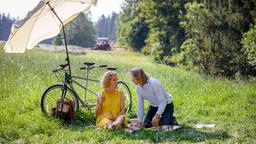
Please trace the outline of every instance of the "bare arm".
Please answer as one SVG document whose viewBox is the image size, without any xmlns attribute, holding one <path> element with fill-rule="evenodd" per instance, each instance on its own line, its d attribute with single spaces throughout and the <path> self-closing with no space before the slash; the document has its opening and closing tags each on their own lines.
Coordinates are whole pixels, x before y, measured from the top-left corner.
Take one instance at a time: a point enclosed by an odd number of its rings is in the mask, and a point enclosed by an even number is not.
<svg viewBox="0 0 256 144">
<path fill-rule="evenodd" d="M 117 116 L 125 114 L 125 98 L 123 94 L 123 92 L 121 92 L 121 109 L 120 114 L 119 112 Z"/>
<path fill-rule="evenodd" d="M 96 116 L 98 117 L 100 114 L 102 110 L 102 104 L 104 100 L 104 97 L 103 96 L 99 96 L 97 99 L 96 108 Z"/>
</svg>

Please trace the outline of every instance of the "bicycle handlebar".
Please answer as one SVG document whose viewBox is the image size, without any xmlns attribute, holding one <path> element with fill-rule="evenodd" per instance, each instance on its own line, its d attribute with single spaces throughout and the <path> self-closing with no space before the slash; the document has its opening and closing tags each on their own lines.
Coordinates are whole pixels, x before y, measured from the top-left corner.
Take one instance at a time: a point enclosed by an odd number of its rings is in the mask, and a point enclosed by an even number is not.
<svg viewBox="0 0 256 144">
<path fill-rule="evenodd" d="M 51 72 L 55 73 L 59 71 L 59 70 L 63 70 L 64 68 L 68 66 L 68 64 L 60 64 L 58 68 L 57 69 L 53 69 L 53 71 Z"/>
</svg>

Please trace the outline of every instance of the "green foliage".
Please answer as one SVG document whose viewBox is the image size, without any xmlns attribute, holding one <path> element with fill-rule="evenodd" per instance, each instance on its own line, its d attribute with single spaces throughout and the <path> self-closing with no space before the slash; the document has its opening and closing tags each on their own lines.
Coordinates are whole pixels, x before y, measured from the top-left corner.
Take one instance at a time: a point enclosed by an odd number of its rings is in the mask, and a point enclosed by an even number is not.
<svg viewBox="0 0 256 144">
<path fill-rule="evenodd" d="M 198 50 L 199 49 L 198 46 L 197 42 L 193 39 L 186 39 L 183 43 L 181 47 L 182 52 L 173 56 L 174 57 L 173 59 L 174 62 L 183 64 L 183 65 L 191 67 L 195 64 L 199 63 L 200 54 Z M 174 58 L 177 57 L 178 55 L 178 59 L 176 61 Z"/>
<path fill-rule="evenodd" d="M 250 64 L 255 67 L 256 67 L 256 24 L 255 24 L 253 25 L 252 25 L 249 31 L 245 33 L 244 32 L 242 43 L 245 49 L 245 54 L 247 55 L 247 59 L 248 59 Z"/>
<path fill-rule="evenodd" d="M 170 62 L 167 58 L 173 56 L 175 52 L 179 52 L 180 50 L 180 46 L 182 43 L 184 39 L 184 29 L 179 25 L 180 21 L 180 17 L 184 11 L 184 0 L 180 1 L 167 1 L 163 0 L 159 1 L 151 0 L 144 0 L 139 3 L 139 6 L 140 10 L 139 16 L 144 17 L 145 21 L 148 25 L 149 29 L 149 35 L 147 39 L 146 40 L 146 45 L 143 51 L 147 52 L 151 51 L 151 52 L 154 56 L 155 60 L 160 63 L 162 63 L 169 64 Z"/>
<path fill-rule="evenodd" d="M 186 14 L 184 20 L 181 24 L 185 29 L 187 33 L 187 39 L 192 39 L 194 43 L 190 49 L 195 52 L 192 59 L 192 63 L 196 65 L 201 67 L 206 73 L 216 75 L 220 75 L 233 76 L 238 73 L 239 74 L 249 75 L 255 73 L 249 65 L 245 58 L 240 42 L 242 33 L 248 29 L 248 25 L 247 21 L 251 19 L 250 15 L 242 16 L 246 13 L 250 13 L 255 7 L 251 8 L 247 5 L 251 2 L 238 2 L 224 1 L 220 3 L 216 2 L 211 3 L 207 1 L 206 4 L 198 3 L 197 2 L 187 3 L 185 7 L 186 9 Z M 185 41 L 183 45 L 187 45 L 187 41 Z M 186 55 L 192 53 L 183 53 Z M 187 57 L 192 57 L 190 56 L 184 56 Z"/>
<path fill-rule="evenodd" d="M 120 45 L 129 46 L 128 41 L 127 42 L 129 31 L 131 31 L 131 27 L 134 20 L 134 16 L 132 15 L 134 12 L 135 11 L 133 5 L 138 5 L 135 2 L 131 1 L 130 2 L 126 0 L 122 7 L 122 12 L 119 13 L 116 21 L 117 31 L 116 36 L 117 34 L 117 43 Z"/>
<path fill-rule="evenodd" d="M 135 115 L 137 100 L 135 93 L 135 87 L 130 78 L 128 71 L 134 67 L 142 67 L 150 77 L 154 77 L 160 79 L 163 85 L 173 96 L 175 108 L 174 114 L 183 128 L 173 132 L 159 132 L 159 143 L 255 143 L 256 100 L 255 82 L 229 80 L 225 78 L 216 78 L 203 76 L 193 72 L 189 72 L 179 68 L 174 68 L 159 64 L 152 63 L 150 58 L 137 53 L 115 51 L 107 52 L 86 50 L 86 55 L 70 55 L 73 74 L 82 76 L 85 73 L 79 69 L 84 61 L 93 61 L 99 64 L 106 64 L 117 67 L 118 78 L 126 82 L 129 86 L 132 92 L 133 106 L 131 115 Z M 90 125 L 95 125 L 95 115 L 82 107 L 76 116 L 76 120 L 71 123 L 62 123 L 60 120 L 47 117 L 42 114 L 40 108 L 40 96 L 47 87 L 58 82 L 54 75 L 51 71 L 60 64 L 65 62 L 65 52 L 47 52 L 36 49 L 27 51 L 23 54 L 5 54 L 2 49 L 2 45 L 0 45 L 0 69 L 1 73 L 0 90 L 0 106 L 1 110 L 0 119 L 0 143 L 107 143 L 142 143 L 157 143 L 157 133 L 143 129 L 132 134 L 126 133 L 123 129 L 115 131 L 111 131 L 95 128 Z M 202 129 L 192 128 L 195 123 L 214 123 L 218 127 L 210 129 L 206 128 Z M 98 78 L 103 74 L 105 69 L 95 69 L 91 73 L 91 77 Z M 90 83 L 93 90 L 100 90 L 99 84 Z M 145 104 L 145 111 L 148 105 L 149 104 Z"/>
<path fill-rule="evenodd" d="M 145 45 L 145 39 L 147 38 L 148 34 L 148 30 L 149 30 L 147 26 L 147 25 L 142 18 L 138 18 L 138 21 L 136 18 L 133 24 L 131 25 L 132 27 L 128 34 L 128 40 L 127 40 L 130 46 L 134 48 L 137 51 L 141 51 L 141 50 Z"/>
<path fill-rule="evenodd" d="M 118 25 L 118 38 L 120 43 L 137 49 L 137 45 L 144 46 L 140 51 L 144 54 L 152 54 L 156 62 L 171 65 L 182 64 L 190 67 L 194 66 L 199 68 L 207 74 L 216 75 L 234 76 L 243 75 L 256 75 L 256 71 L 252 63 L 254 63 L 255 49 L 248 45 L 253 45 L 252 43 L 253 32 L 244 33 L 249 30 L 249 26 L 255 16 L 256 10 L 256 1 L 252 0 L 242 1 L 238 0 L 220 1 L 198 0 L 175 0 L 171 1 L 163 0 L 141 0 L 139 1 L 127 0 L 122 12 L 119 16 Z M 142 19 L 148 29 L 146 35 L 142 29 L 141 23 L 138 24 Z M 244 35 L 244 45 L 244 48 L 240 42 Z M 250 31 L 254 31 L 252 27 Z"/>
<path fill-rule="evenodd" d="M 57 36 L 52 39 L 52 44 L 57 45 L 64 45 L 64 42 L 62 41 L 64 41 L 62 36 L 63 35 L 59 34 Z"/>
<path fill-rule="evenodd" d="M 118 18 L 116 22 L 117 24 L 117 43 L 120 45 L 131 47 L 136 51 L 141 51 L 141 50 L 145 45 L 145 39 L 147 38 L 148 34 L 148 26 L 145 22 L 144 17 L 139 17 L 138 13 L 139 15 L 140 8 L 138 7 L 139 1 L 132 1 L 126 0 L 126 1 L 123 7 L 123 11 L 118 15 Z"/>
<path fill-rule="evenodd" d="M 71 22 L 65 26 L 67 42 L 68 44 L 73 45 L 81 46 L 86 48 L 91 47 L 93 46 L 95 42 L 96 34 L 94 26 L 92 22 L 88 17 L 88 16 L 83 13 L 80 14 L 80 15 Z M 53 44 L 58 45 L 64 44 L 63 36 L 62 32 L 60 35 L 56 36 L 53 40 Z"/>
<path fill-rule="evenodd" d="M 0 10 L 0 40 L 8 40 L 8 37 L 10 33 L 11 29 L 11 27 L 13 23 L 16 19 L 10 16 L 10 14 L 8 14 L 2 13 Z"/>
</svg>

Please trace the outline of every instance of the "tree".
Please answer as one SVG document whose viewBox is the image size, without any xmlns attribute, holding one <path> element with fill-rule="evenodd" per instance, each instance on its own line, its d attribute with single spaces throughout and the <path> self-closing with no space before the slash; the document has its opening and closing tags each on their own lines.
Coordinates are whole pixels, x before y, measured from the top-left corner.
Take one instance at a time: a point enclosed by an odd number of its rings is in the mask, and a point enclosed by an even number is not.
<svg viewBox="0 0 256 144">
<path fill-rule="evenodd" d="M 134 48 L 137 51 L 141 51 L 142 48 L 146 45 L 145 41 L 147 38 L 149 29 L 148 28 L 148 27 L 143 18 L 138 18 L 138 20 L 135 20 L 130 31 L 129 31 L 127 40 L 130 46 Z"/>
<path fill-rule="evenodd" d="M 136 51 L 141 51 L 141 50 L 145 45 L 146 44 L 145 41 L 148 35 L 148 26 L 146 22 L 145 24 L 145 20 L 144 18 L 139 16 L 140 9 L 139 6 L 140 1 L 138 0 L 126 0 L 122 8 L 124 10 L 120 13 L 119 14 L 116 22 L 117 24 L 117 34 L 116 32 L 117 38 L 117 42 L 118 44 L 133 48 Z"/>
<path fill-rule="evenodd" d="M 64 44 L 62 36 L 62 34 L 58 34 L 54 39 L 53 37 L 52 44 L 57 45 L 63 45 Z"/>
<path fill-rule="evenodd" d="M 180 18 L 182 14 L 183 16 L 184 11 L 184 7 L 185 1 L 183 0 L 175 0 L 171 1 L 161 0 L 142 0 L 139 5 L 140 11 L 141 9 L 140 16 L 145 18 L 145 22 L 148 24 L 149 30 L 149 35 L 147 39 L 146 40 L 146 46 L 143 48 L 147 51 L 151 51 L 154 56 L 156 61 L 161 63 L 170 64 L 169 57 L 173 56 L 175 53 L 180 51 L 180 47 L 184 39 L 184 30 L 180 25 Z"/>
<path fill-rule="evenodd" d="M 105 15 L 102 15 L 98 20 L 95 26 L 97 35 L 99 37 L 108 37 L 111 41 L 115 41 L 116 39 L 116 34 L 115 36 L 116 31 L 116 27 L 115 23 L 117 15 L 114 11 L 111 15 L 111 16 L 106 17 Z"/>
<path fill-rule="evenodd" d="M 96 32 L 98 37 L 105 37 L 106 35 L 105 36 L 106 32 L 106 25 L 107 17 L 106 19 L 105 15 L 102 15 L 98 20 L 95 27 L 96 28 Z"/>
<path fill-rule="evenodd" d="M 114 12 L 113 11 L 110 18 L 109 16 L 109 23 L 108 28 L 109 26 L 108 31 L 108 37 L 113 41 L 117 40 L 116 39 L 116 20 L 117 14 Z"/>
<path fill-rule="evenodd" d="M 201 67 L 205 72 L 209 74 L 220 75 L 233 76 L 238 73 L 241 74 L 247 74 L 252 72 L 252 69 L 247 62 L 243 51 L 244 51 L 240 43 L 243 33 L 249 29 L 249 25 L 252 19 L 251 11 L 256 9 L 251 4 L 252 1 L 241 1 L 237 0 L 225 1 L 216 1 L 204 0 L 202 3 L 194 2 L 186 4 L 186 14 L 184 20 L 181 24 L 183 25 L 186 30 L 187 35 L 187 39 L 184 43 L 188 40 L 192 39 L 193 44 L 199 53 L 196 58 L 192 55 L 192 60 L 194 64 Z M 195 48 L 190 48 L 191 50 Z"/>
<path fill-rule="evenodd" d="M 4 14 L 0 14 L 0 40 L 7 40 L 9 36 L 11 29 L 11 27 L 13 23 L 15 20 L 13 17 L 12 19 L 8 13 L 7 15 L 3 13 Z"/>
<path fill-rule="evenodd" d="M 249 31 L 245 33 L 244 33 L 242 41 L 243 46 L 245 50 L 245 53 L 250 64 L 256 69 L 256 24 L 252 25 L 251 26 L 251 27 Z"/>
<path fill-rule="evenodd" d="M 91 20 L 83 13 L 82 12 L 79 16 L 70 23 L 65 26 L 67 42 L 69 44 L 76 45 L 84 47 L 91 47 L 94 45 L 95 41 L 96 34 L 94 26 Z M 61 42 L 61 37 L 63 37 L 63 34 L 60 35 L 62 36 L 58 36 L 54 38 L 54 44 L 58 45 L 59 44 L 63 44 L 63 42 Z"/>
<path fill-rule="evenodd" d="M 122 45 L 132 47 L 136 50 L 148 54 L 152 54 L 157 62 L 172 65 L 179 64 L 194 66 L 198 67 L 208 74 L 217 75 L 233 76 L 238 75 L 256 75 L 256 71 L 254 67 L 255 55 L 254 39 L 255 33 L 255 27 L 250 25 L 255 25 L 252 18 L 256 17 L 256 0 L 248 0 L 244 1 L 240 0 L 216 1 L 212 0 L 131 0 L 126 0 L 121 12 L 118 17 L 117 22 L 117 42 Z M 241 43 L 242 37 L 244 42 Z"/>
</svg>

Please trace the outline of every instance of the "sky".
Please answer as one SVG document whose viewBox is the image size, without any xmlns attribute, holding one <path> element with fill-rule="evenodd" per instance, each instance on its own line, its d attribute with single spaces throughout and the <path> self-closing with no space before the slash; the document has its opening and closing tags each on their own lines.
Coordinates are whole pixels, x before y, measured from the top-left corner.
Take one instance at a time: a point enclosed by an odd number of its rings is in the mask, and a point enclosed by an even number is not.
<svg viewBox="0 0 256 144">
<path fill-rule="evenodd" d="M 20 18 L 21 18 L 25 17 L 28 11 L 33 9 L 39 2 L 41 0 L 0 0 L 0 13 L 9 13 L 11 17 Z M 90 12 L 91 10 L 91 17 L 92 21 L 96 22 L 99 17 L 103 14 L 107 16 L 110 15 L 113 11 L 118 13 L 119 12 L 121 11 L 121 6 L 124 1 L 125 0 L 98 0 L 98 2 L 96 6 L 92 6 Z"/>
</svg>

